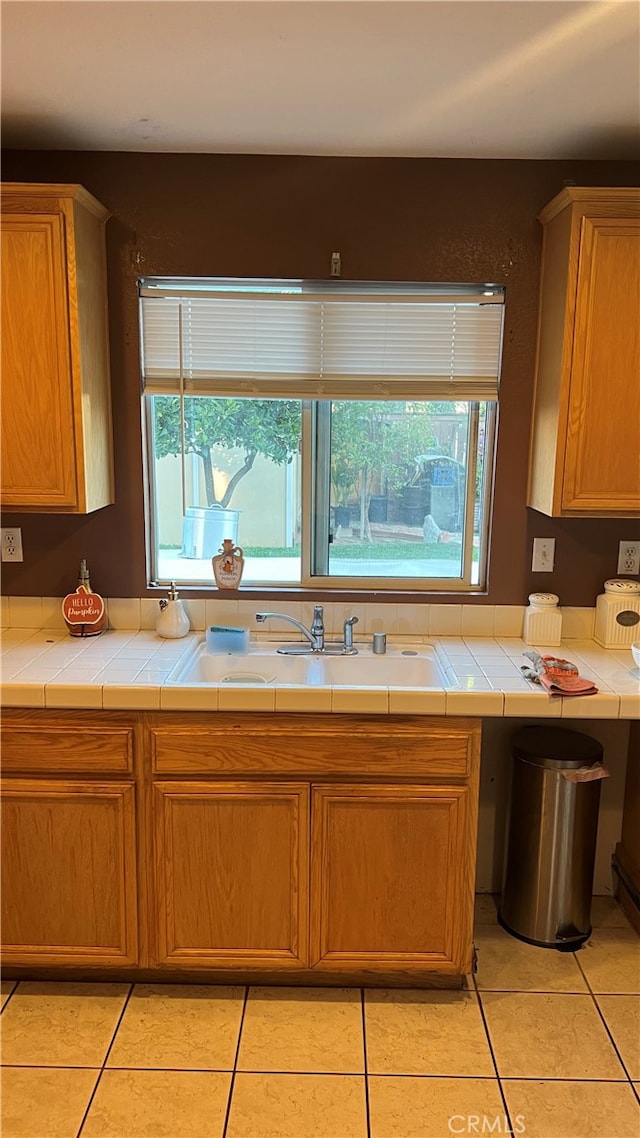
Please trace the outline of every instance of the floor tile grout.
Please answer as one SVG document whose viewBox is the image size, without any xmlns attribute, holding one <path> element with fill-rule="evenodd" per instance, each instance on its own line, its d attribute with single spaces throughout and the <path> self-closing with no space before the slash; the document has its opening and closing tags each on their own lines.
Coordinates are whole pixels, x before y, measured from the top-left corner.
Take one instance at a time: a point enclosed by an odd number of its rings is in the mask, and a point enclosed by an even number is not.
<svg viewBox="0 0 640 1138">
<path fill-rule="evenodd" d="M 4 1014 L 5 1010 L 10 1003 L 18 988 L 20 981 L 16 981 L 13 988 L 7 997 L 0 1011 L 0 1016 Z"/>
<path fill-rule="evenodd" d="M 120 1066 L 107 1068 L 107 1064 L 115 1046 L 118 1034 L 130 1000 L 136 989 L 136 984 L 131 984 L 102 1064 L 95 1067 L 84 1065 L 78 1067 L 56 1064 L 47 1067 L 48 1071 L 65 1070 L 81 1070 L 94 1071 L 97 1077 L 77 1134 L 77 1138 L 86 1132 L 86 1125 L 92 1125 L 88 1121 L 100 1086 L 107 1087 L 101 1083 L 104 1070 L 124 1071 L 138 1073 L 144 1072 L 211 1073 L 230 1075 L 224 1119 L 220 1131 L 216 1131 L 215 1138 L 225 1138 L 230 1130 L 230 1119 L 235 1114 L 232 1110 L 236 1092 L 242 1098 L 244 1091 L 241 1083 L 235 1087 L 237 1074 L 270 1076 L 283 1087 L 286 1076 L 305 1078 L 313 1077 L 348 1078 L 355 1092 L 354 1078 L 364 1079 L 366 1128 L 357 1132 L 371 1138 L 372 1119 L 371 1114 L 370 1089 L 376 1106 L 375 1093 L 376 1079 L 378 1088 L 388 1080 L 416 1081 L 416 1087 L 419 1082 L 464 1083 L 485 1080 L 494 1087 L 497 1082 L 507 1124 L 512 1127 L 506 1096 L 507 1089 L 513 1098 L 513 1084 L 520 1082 L 528 1084 L 545 1083 L 559 1087 L 563 1084 L 581 1084 L 599 1086 L 603 1088 L 601 1092 L 595 1089 L 589 1093 L 597 1097 L 607 1092 L 613 1105 L 620 1100 L 624 1115 L 622 1099 L 626 1105 L 624 1109 L 635 1109 L 636 1100 L 640 1105 L 640 1080 L 634 1084 L 608 1024 L 604 1011 L 600 1007 L 598 1001 L 600 997 L 629 998 L 640 995 L 636 992 L 594 992 L 576 952 L 572 953 L 585 984 L 585 989 L 568 992 L 548 989 L 523 989 L 515 987 L 501 988 L 481 988 L 475 976 L 469 977 L 470 991 L 475 992 L 493 1064 L 494 1075 L 444 1075 L 440 1073 L 387 1071 L 378 1075 L 370 1070 L 367 1046 L 367 1025 L 366 990 L 362 988 L 351 988 L 353 995 L 359 990 L 360 996 L 364 1070 L 346 1071 L 293 1071 L 240 1069 L 239 1065 L 245 1018 L 252 986 L 245 986 L 240 1015 L 233 1067 L 195 1067 L 191 1068 L 175 1067 Z M 589 996 L 594 1005 L 618 1060 L 619 1074 L 611 1078 L 572 1078 L 561 1075 L 542 1079 L 538 1076 L 501 1076 L 499 1070 L 483 1003 L 485 996 L 496 993 L 513 994 L 521 996 L 535 995 L 556 996 L 574 995 Z M 605 1092 L 604 1088 L 631 1084 L 633 1098 L 627 1102 L 627 1092 L 613 1090 Z M 43 1064 L 6 1063 L 8 1069 L 22 1068 L 41 1068 Z M 4 1005 L 3 1012 L 20 988 L 20 981 L 16 981 Z M 225 1077 L 221 1087 L 223 1098 L 219 1105 L 223 1109 Z M 238 985 L 238 1006 L 243 985 Z M 569 1093 L 558 1089 L 555 1093 L 561 1096 Z M 432 1092 L 425 1090 L 418 1093 L 428 1095 Z M 401 1094 L 413 1094 L 409 1088 Z M 555 954 L 549 953 L 550 962 Z M 277 989 L 277 985 L 268 986 Z M 584 1096 L 588 1093 L 585 1089 Z"/>
<path fill-rule="evenodd" d="M 102 1064 L 98 1071 L 97 1078 L 91 1095 L 80 1124 L 76 1138 L 81 1138 L 82 1132 L 93 1104 L 107 1061 L 112 1049 L 123 1018 L 132 995 L 135 985 L 131 983 L 114 1031 Z"/>
<path fill-rule="evenodd" d="M 509 1133 L 513 1132 L 510 1114 L 500 1075 L 491 1037 L 482 1002 L 480 990 L 478 989 L 475 972 L 472 977 L 479 1009 L 489 1048 L 502 1102 Z"/>
<path fill-rule="evenodd" d="M 365 1104 L 366 1118 L 367 1138 L 371 1138 L 370 1104 L 369 1093 L 368 1065 L 367 1046 L 366 1023 L 365 1000 L 365 991 L 363 987 L 360 989 L 361 999 L 362 1025 L 363 1041 L 364 1073 Z"/>
<path fill-rule="evenodd" d="M 600 1083 L 625 1085 L 629 1082 L 634 1083 L 623 1073 L 617 1078 L 595 1077 L 548 1076 L 524 1075 L 502 1076 L 483 1073 L 471 1074 L 445 1074 L 440 1071 L 428 1072 L 415 1072 L 387 1071 L 385 1072 L 369 1072 L 368 1077 L 382 1080 L 393 1079 L 437 1080 L 461 1082 L 482 1080 L 510 1082 L 523 1081 L 554 1083 L 568 1082 L 573 1083 Z M 236 1070 L 236 1074 L 307 1077 L 352 1078 L 363 1079 L 362 1071 L 267 1070 L 247 1070 Z M 115 1071 L 191 1074 L 234 1074 L 230 1069 L 156 1067 L 111 1067 L 103 1069 L 108 1072 Z M 82 1067 L 50 1066 L 23 1064 L 5 1064 L 3 1070 L 43 1070 L 50 1071 L 69 1070 L 76 1071 L 85 1070 L 102 1072 L 102 1067 Z"/>
<path fill-rule="evenodd" d="M 240 1019 L 237 1043 L 234 1058 L 233 1068 L 230 1081 L 226 1108 L 222 1131 L 221 1138 L 226 1138 L 230 1116 L 233 1096 L 235 1085 L 235 1080 L 240 1049 L 246 1009 L 249 996 L 250 986 L 246 986 L 245 989 L 242 1009 Z"/>
<path fill-rule="evenodd" d="M 579 960 L 577 962 L 583 975 L 597 1012 L 602 1022 L 626 1077 L 634 1089 L 631 1077 L 621 1055 L 612 1032 L 598 1003 L 597 997 L 592 989 L 588 978 Z M 601 992 L 597 995 L 604 995 Z"/>
<path fill-rule="evenodd" d="M 544 995 L 581 996 L 587 997 L 591 994 L 588 990 L 572 991 L 567 991 L 558 989 L 528 988 L 518 988 L 514 987 L 506 988 L 498 988 L 480 987 L 478 984 L 477 989 L 478 993 L 493 994 L 510 994 L 529 995 L 540 994 Z M 625 994 L 623 993 L 606 993 L 609 994 Z"/>
<path fill-rule="evenodd" d="M 628 1080 L 624 1077 L 614 1078 L 580 1078 L 559 1076 L 549 1077 L 514 1075 L 516 1076 L 501 1076 L 503 1082 L 533 1082 L 556 1083 L 583 1083 L 588 1084 L 627 1085 Z"/>
<path fill-rule="evenodd" d="M 510 1076 L 488 1075 L 484 1072 L 473 1074 L 446 1074 L 441 1071 L 423 1072 L 384 1071 L 386 1072 L 368 1072 L 368 1077 L 378 1079 L 411 1079 L 469 1081 L 485 1080 L 498 1081 L 528 1081 L 594 1083 L 622 1083 L 633 1082 L 624 1072 L 617 1078 L 596 1077 L 590 1078 L 580 1077 L 520 1075 Z M 363 1078 L 363 1071 L 332 1071 L 265 1069 L 236 1069 L 236 1074 L 307 1077 L 328 1077 Z M 125 1067 L 108 1067 L 105 1071 L 125 1071 L 137 1073 L 153 1072 L 158 1073 L 196 1074 L 234 1074 L 230 1068 Z M 4 1064 L 2 1069 L 13 1070 L 44 1070 L 48 1071 L 67 1070 L 90 1070 L 102 1073 L 103 1067 L 71 1067 L 60 1065 L 24 1064 Z"/>
</svg>

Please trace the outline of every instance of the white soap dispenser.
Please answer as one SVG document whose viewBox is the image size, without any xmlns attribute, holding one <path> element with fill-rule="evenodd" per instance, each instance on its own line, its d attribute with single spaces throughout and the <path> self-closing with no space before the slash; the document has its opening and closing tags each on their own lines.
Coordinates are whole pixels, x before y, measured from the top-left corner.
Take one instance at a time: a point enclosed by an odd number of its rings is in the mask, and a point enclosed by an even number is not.
<svg viewBox="0 0 640 1138">
<path fill-rule="evenodd" d="M 182 638 L 190 631 L 190 623 L 182 602 L 178 598 L 178 593 L 175 582 L 171 582 L 168 598 L 159 600 L 160 613 L 156 622 L 156 631 L 162 638 Z"/>
</svg>

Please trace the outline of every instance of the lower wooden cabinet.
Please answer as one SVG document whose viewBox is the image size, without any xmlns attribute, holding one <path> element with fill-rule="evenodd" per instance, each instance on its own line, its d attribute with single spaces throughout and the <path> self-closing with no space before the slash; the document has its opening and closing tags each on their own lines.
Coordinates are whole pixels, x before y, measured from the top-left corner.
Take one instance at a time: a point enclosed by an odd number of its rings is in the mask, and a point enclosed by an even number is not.
<svg viewBox="0 0 640 1138">
<path fill-rule="evenodd" d="M 471 966 L 480 733 L 478 720 L 417 717 L 314 716 L 46 711 L 7 711 L 3 722 L 2 845 L 2 936 L 5 967 L 129 970 L 132 979 L 142 974 L 212 976 L 288 973 L 303 983 L 342 982 L 410 975 L 415 983 L 457 984 Z"/>
<path fill-rule="evenodd" d="M 135 789 L 131 783 L 99 783 L 95 781 L 57 781 L 31 778 L 4 780 L 1 791 L 2 803 L 2 932 L 4 964 L 48 965 L 63 964 L 115 966 L 137 963 L 137 893 L 134 806 Z"/>
<path fill-rule="evenodd" d="M 154 808 L 158 963 L 194 967 L 244 967 L 291 968 L 308 964 L 309 789 L 306 783 L 250 782 L 155 783 Z"/>
<path fill-rule="evenodd" d="M 315 785 L 312 798 L 313 848 L 311 907 L 311 962 L 318 969 L 430 970 L 461 973 L 470 971 L 474 875 L 473 845 L 468 842 L 469 791 L 467 787 L 398 785 Z"/>
</svg>

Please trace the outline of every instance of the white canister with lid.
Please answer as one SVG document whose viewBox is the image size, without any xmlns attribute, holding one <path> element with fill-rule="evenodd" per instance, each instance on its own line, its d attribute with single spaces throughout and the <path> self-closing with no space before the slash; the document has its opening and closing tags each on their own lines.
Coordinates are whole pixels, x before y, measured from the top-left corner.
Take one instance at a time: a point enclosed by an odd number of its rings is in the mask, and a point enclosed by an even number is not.
<svg viewBox="0 0 640 1138">
<path fill-rule="evenodd" d="M 554 593 L 534 593 L 529 596 L 529 605 L 525 612 L 523 638 L 526 644 L 542 646 L 554 646 L 561 644 L 562 628 L 562 610 L 558 607 L 559 597 Z"/>
<path fill-rule="evenodd" d="M 604 582 L 604 593 L 598 596 L 596 602 L 596 613 L 594 637 L 598 644 L 606 648 L 627 647 L 640 638 L 640 583 L 631 580 L 611 579 Z"/>
</svg>

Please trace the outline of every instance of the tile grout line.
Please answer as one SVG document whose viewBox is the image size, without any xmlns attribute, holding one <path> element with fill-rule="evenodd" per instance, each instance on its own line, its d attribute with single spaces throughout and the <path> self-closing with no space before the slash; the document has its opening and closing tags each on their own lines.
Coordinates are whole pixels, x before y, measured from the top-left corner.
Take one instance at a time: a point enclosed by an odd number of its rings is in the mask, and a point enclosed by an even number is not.
<svg viewBox="0 0 640 1138">
<path fill-rule="evenodd" d="M 12 990 L 9 994 L 2 1007 L 0 1011 L 0 1016 L 2 1015 L 14 996 L 18 989 L 20 981 L 15 981 L 14 986 Z"/>
<path fill-rule="evenodd" d="M 107 1061 L 112 1049 L 123 1018 L 134 989 L 135 985 L 131 983 L 114 1031 L 102 1064 L 99 1069 L 97 1078 L 91 1095 L 80 1124 L 76 1138 L 81 1138 L 82 1132 L 86 1122 L 97 1092 Z"/>
<path fill-rule="evenodd" d="M 510 1076 L 502 1076 L 502 1080 L 506 1082 L 533 1082 L 558 1083 L 583 1084 L 612 1085 L 626 1085 L 628 1080 L 621 1074 L 619 1078 L 588 1077 L 590 1078 L 555 1076 L 551 1077 L 529 1076 L 518 1075 Z"/>
<path fill-rule="evenodd" d="M 588 996 L 590 993 L 584 990 L 570 991 L 554 988 L 538 988 L 534 989 L 530 988 L 495 988 L 477 987 L 478 993 L 491 994 L 538 995 L 536 994 L 549 995 Z M 613 995 L 624 995 L 629 993 L 606 993 Z"/>
<path fill-rule="evenodd" d="M 332 1070 L 328 1071 L 254 1068 L 244 1068 L 236 1073 L 256 1075 L 285 1075 L 359 1078 L 363 1076 L 363 1070 Z M 232 1074 L 230 1067 L 207 1067 L 135 1066 L 113 1065 L 107 1069 L 113 1071 L 146 1072 L 145 1071 L 178 1073 Z M 101 1066 L 58 1064 L 44 1065 L 40 1063 L 3 1063 L 0 1068 L 17 1069 L 80 1070 L 102 1070 Z M 399 1072 L 382 1073 L 375 1076 L 380 1078 L 393 1077 L 403 1078 L 408 1077 L 476 1078 L 478 1076 L 454 1076 L 431 1074 L 424 1075 L 406 1074 Z"/>
<path fill-rule="evenodd" d="M 230 1082 L 226 1109 L 223 1126 L 221 1134 L 221 1138 L 226 1138 L 232 1103 L 237 1066 L 238 1061 L 245 1015 L 250 987 L 248 984 L 245 988 L 244 997 L 240 1020 L 238 1036 Z"/>
<path fill-rule="evenodd" d="M 444 1074 L 440 1071 L 426 1072 L 403 1072 L 393 1071 L 376 1073 L 375 1078 L 383 1080 L 390 1079 L 441 1080 L 470 1081 L 493 1077 L 486 1075 L 458 1075 Z M 310 1071 L 270 1069 L 244 1069 L 238 1073 L 254 1075 L 286 1075 L 324 1077 L 338 1077 L 357 1078 L 362 1077 L 362 1071 Z M 175 1073 L 232 1074 L 228 1068 L 140 1067 L 127 1067 L 111 1066 L 108 1071 Z M 102 1067 L 80 1066 L 31 1064 L 23 1063 L 18 1064 L 7 1063 L 2 1065 L 2 1070 L 62 1070 L 81 1071 L 88 1070 L 100 1072 Z M 582 1078 L 559 1076 L 545 1077 L 544 1082 L 617 1083 L 625 1084 L 630 1081 L 623 1071 L 620 1076 L 615 1078 L 592 1077 Z M 540 1081 L 540 1076 L 501 1076 L 503 1081 Z"/>
<path fill-rule="evenodd" d="M 472 972 L 472 979 L 484 1028 L 497 1081 L 505 1115 L 505 1118 L 508 1125 L 509 1133 L 514 1133 L 509 1110 L 499 1071 L 489 1030 L 482 1002 L 481 994 L 477 984 L 476 974 Z"/>
<path fill-rule="evenodd" d="M 370 1109 L 368 1073 L 367 1041 L 366 1030 L 365 999 L 365 991 L 363 987 L 360 989 L 361 999 L 362 1025 L 363 1039 L 364 1073 L 365 1099 L 367 1138 L 371 1138 Z"/>
<path fill-rule="evenodd" d="M 587 976 L 578 958 L 578 954 L 575 952 L 576 961 L 584 978 L 586 984 L 598 1014 L 602 1022 L 626 1077 L 630 1084 L 633 1092 L 640 1102 L 640 1097 L 621 1055 L 612 1032 L 609 1027 L 605 1017 L 598 1003 L 597 996 L 593 991 Z M 604 993 L 599 993 L 602 995 L 609 995 Z"/>
</svg>

